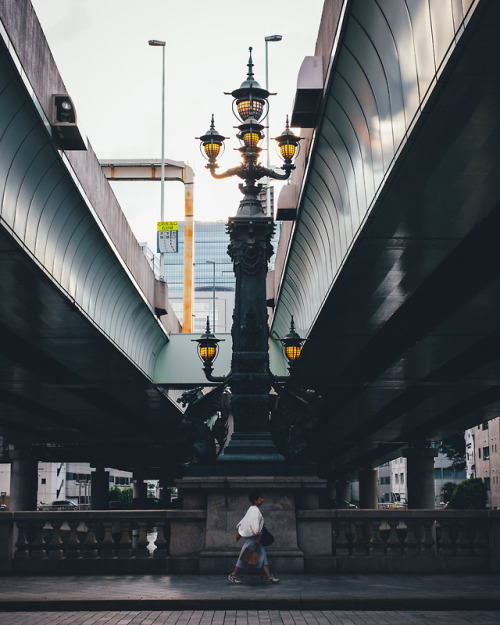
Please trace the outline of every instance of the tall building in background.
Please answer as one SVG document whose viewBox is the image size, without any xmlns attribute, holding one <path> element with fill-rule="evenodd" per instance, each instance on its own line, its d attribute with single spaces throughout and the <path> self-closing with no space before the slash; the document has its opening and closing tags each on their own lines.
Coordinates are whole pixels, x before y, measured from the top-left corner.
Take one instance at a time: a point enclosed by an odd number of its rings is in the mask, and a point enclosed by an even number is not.
<svg viewBox="0 0 500 625">
<path fill-rule="evenodd" d="M 194 274 L 193 333 L 203 333 L 208 315 L 212 330 L 219 333 L 231 331 L 235 292 L 235 279 L 231 260 L 227 252 L 229 237 L 226 231 L 227 221 L 204 222 L 194 221 Z M 181 324 L 183 320 L 184 247 L 184 222 L 180 221 L 178 233 L 178 252 L 165 254 L 165 275 L 168 286 L 169 301 Z M 279 237 L 279 222 L 272 241 L 273 249 L 276 249 Z M 270 269 L 274 269 L 274 255 L 270 261 Z M 214 315 L 214 302 L 215 304 L 215 325 L 213 319 Z"/>
<path fill-rule="evenodd" d="M 491 510 L 500 508 L 500 486 L 499 482 L 500 472 L 500 454 L 498 450 L 498 445 L 500 441 L 500 417 L 496 417 L 477 426 L 471 429 L 466 432 L 466 451 L 469 462 L 468 469 L 470 477 L 482 478 L 486 486 L 488 498 L 488 506 Z"/>
</svg>

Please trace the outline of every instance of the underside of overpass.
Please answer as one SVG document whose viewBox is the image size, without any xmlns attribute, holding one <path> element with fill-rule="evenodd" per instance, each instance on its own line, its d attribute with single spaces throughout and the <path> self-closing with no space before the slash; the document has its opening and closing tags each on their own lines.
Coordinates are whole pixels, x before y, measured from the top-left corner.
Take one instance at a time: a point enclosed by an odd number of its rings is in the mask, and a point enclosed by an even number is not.
<svg viewBox="0 0 500 625">
<path fill-rule="evenodd" d="M 168 304 L 166 284 L 157 281 L 131 231 L 89 144 L 82 151 L 63 151 L 52 121 L 52 95 L 66 93 L 30 1 L 1 5 L 0 72 L 0 436 L 17 450 L 27 449 L 38 460 L 90 462 L 94 466 L 105 466 L 142 471 L 142 476 L 163 477 L 177 475 L 186 452 L 185 441 L 178 430 L 182 415 L 177 403 L 153 381 L 155 358 L 168 342 L 170 331 L 179 331 L 179 324 Z"/>
<path fill-rule="evenodd" d="M 325 473 L 344 475 L 398 456 L 408 443 L 441 439 L 497 415 L 500 409 L 499 371 L 500 317 L 499 275 L 500 161 L 497 148 L 500 137 L 499 4 L 492 0 L 417 0 L 386 4 L 372 0 L 326 1 L 326 14 L 337 9 L 336 19 L 324 19 L 318 43 L 327 71 L 322 108 L 304 166 L 297 216 L 277 297 L 272 336 L 286 336 L 292 314 L 298 331 L 307 338 L 295 380 L 323 395 L 318 422 L 307 431 L 310 454 Z M 0 434 L 17 447 L 28 446 L 42 460 L 78 460 L 125 469 L 148 469 L 153 477 L 179 471 L 187 446 L 179 427 L 182 415 L 168 394 L 169 380 L 158 378 L 157 364 L 172 351 L 169 333 L 179 329 L 166 301 L 165 286 L 156 283 L 91 151 L 74 153 L 59 150 L 48 121 L 52 93 L 66 93 L 45 43 L 39 58 L 31 58 L 28 47 L 11 45 L 4 30 L 0 53 L 0 197 Z M 5 4 L 0 15 L 16 42 L 44 39 L 29 0 Z"/>
<path fill-rule="evenodd" d="M 401 454 L 401 448 L 413 442 L 442 439 L 498 415 L 500 411 L 500 156 L 500 75 L 498 71 L 500 4 L 490 0 L 386 3 L 352 0 L 344 5 L 325 89 L 322 113 L 311 144 L 302 184 L 299 208 L 274 315 L 273 334 L 283 336 L 292 313 L 300 335 L 308 337 L 298 367 L 301 384 L 321 392 L 324 404 L 310 445 L 323 468 L 340 474 L 378 465 Z M 328 52 L 318 47 L 318 56 Z"/>
</svg>

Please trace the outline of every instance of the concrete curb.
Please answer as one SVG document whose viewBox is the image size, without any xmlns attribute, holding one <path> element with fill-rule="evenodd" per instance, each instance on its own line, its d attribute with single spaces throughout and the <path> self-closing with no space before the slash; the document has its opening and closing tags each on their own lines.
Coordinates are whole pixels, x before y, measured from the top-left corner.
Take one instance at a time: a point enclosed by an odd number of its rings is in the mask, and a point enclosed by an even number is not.
<svg viewBox="0 0 500 625">
<path fill-rule="evenodd" d="M 480 597 L 449 597 L 423 596 L 421 597 L 353 597 L 344 598 L 328 597 L 250 597 L 215 597 L 140 599 L 123 599 L 111 598 L 89 599 L 9 599 L 0 601 L 0 612 L 73 611 L 103 611 L 110 610 L 117 611 L 172 610 L 176 611 L 187 610 L 343 610 L 370 611 L 406 611 L 410 610 L 429 611 L 471 610 L 476 611 L 500 611 L 500 596 Z"/>
</svg>

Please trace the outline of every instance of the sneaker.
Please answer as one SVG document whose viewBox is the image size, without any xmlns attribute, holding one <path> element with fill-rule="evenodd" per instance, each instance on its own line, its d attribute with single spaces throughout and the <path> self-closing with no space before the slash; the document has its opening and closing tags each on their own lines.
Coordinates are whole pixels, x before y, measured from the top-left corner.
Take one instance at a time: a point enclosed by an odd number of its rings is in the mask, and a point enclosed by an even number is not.
<svg viewBox="0 0 500 625">
<path fill-rule="evenodd" d="M 266 579 L 266 583 L 270 583 L 275 584 L 280 582 L 280 579 L 277 578 L 272 574 L 271 573 L 271 577 Z"/>
<path fill-rule="evenodd" d="M 237 577 L 236 577 L 231 574 L 229 574 L 228 577 L 228 581 L 232 582 L 230 583 L 238 584 L 242 583 L 241 580 L 237 579 Z"/>
</svg>

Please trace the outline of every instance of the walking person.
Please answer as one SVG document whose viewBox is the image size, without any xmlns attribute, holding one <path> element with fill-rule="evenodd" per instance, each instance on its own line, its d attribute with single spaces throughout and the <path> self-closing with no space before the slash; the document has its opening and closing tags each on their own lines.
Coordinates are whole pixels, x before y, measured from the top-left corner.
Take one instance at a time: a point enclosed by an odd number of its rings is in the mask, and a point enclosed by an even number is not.
<svg viewBox="0 0 500 625">
<path fill-rule="evenodd" d="M 236 542 L 241 538 L 245 539 L 238 559 L 232 573 L 229 574 L 228 579 L 231 583 L 242 583 L 237 577 L 241 568 L 250 567 L 241 559 L 245 549 L 249 549 L 260 554 L 259 559 L 255 567 L 263 569 L 267 583 L 278 583 L 280 580 L 270 573 L 265 549 L 261 542 L 261 536 L 264 525 L 264 520 L 260 508 L 264 500 L 261 493 L 252 491 L 249 495 L 249 499 L 252 505 L 250 506 L 242 520 L 238 523 L 237 527 Z"/>
</svg>

